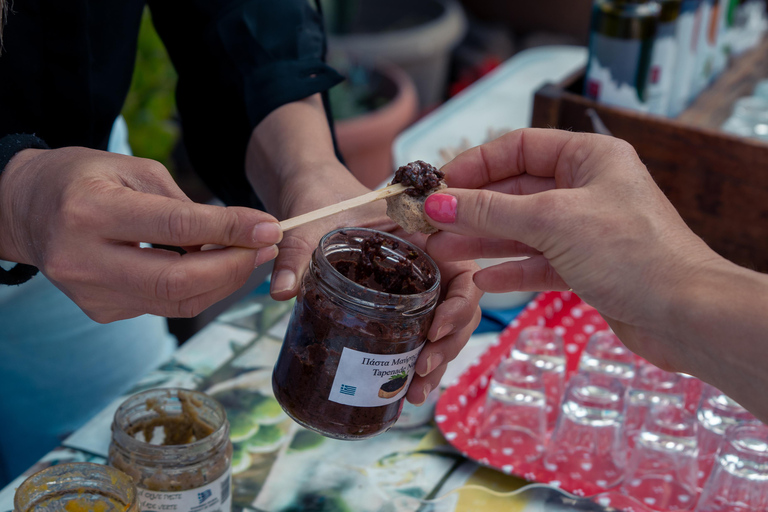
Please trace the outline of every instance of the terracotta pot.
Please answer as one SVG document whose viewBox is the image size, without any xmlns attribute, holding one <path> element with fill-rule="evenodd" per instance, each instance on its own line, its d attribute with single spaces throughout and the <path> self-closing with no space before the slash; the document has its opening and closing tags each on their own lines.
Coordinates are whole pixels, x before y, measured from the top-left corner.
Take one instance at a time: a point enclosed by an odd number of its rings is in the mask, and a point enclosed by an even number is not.
<svg viewBox="0 0 768 512">
<path fill-rule="evenodd" d="M 379 92 L 392 99 L 380 108 L 360 116 L 335 122 L 335 129 L 339 148 L 349 169 L 356 178 L 369 188 L 376 188 L 389 178 L 393 171 L 392 145 L 397 135 L 412 123 L 417 113 L 418 103 L 416 90 L 412 80 L 404 71 L 397 67 L 390 66 L 378 66 L 374 69 L 382 78 Z"/>
</svg>

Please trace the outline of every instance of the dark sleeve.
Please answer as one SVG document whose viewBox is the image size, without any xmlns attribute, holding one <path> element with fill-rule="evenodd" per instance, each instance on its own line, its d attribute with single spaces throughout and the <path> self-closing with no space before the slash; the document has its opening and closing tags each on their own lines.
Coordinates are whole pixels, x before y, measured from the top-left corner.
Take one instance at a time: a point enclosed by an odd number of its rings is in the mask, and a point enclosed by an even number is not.
<svg viewBox="0 0 768 512">
<path fill-rule="evenodd" d="M 245 176 L 244 164 L 246 147 L 253 128 L 279 106 L 325 91 L 342 80 L 341 76 L 324 63 L 325 41 L 321 15 L 305 0 L 149 0 L 153 23 L 165 44 L 178 74 L 177 99 L 185 145 L 193 166 L 212 191 L 226 204 L 261 207 Z"/>
</svg>

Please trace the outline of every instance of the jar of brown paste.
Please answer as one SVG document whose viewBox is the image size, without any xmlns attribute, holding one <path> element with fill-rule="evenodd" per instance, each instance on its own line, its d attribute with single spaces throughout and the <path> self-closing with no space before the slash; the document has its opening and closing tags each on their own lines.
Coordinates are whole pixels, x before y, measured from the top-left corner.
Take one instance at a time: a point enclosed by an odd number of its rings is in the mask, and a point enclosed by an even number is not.
<svg viewBox="0 0 768 512">
<path fill-rule="evenodd" d="M 304 277 L 280 354 L 273 373 L 273 388 L 276 397 L 287 414 L 300 424 L 329 437 L 341 439 L 363 439 L 385 432 L 398 419 L 406 392 L 414 374 L 415 362 L 425 342 L 439 294 L 440 276 L 436 264 L 418 247 L 390 234 L 364 228 L 345 228 L 326 234 L 314 252 Z"/>
<path fill-rule="evenodd" d="M 31 512 L 36 511 L 65 512 L 139 512 L 136 487 L 130 477 L 117 469 L 104 465 L 82 462 L 61 464 L 44 469 L 27 478 L 17 489 L 14 498 L 14 512 Z"/>
<path fill-rule="evenodd" d="M 229 438 L 229 426 L 224 409 L 217 401 L 201 392 L 174 388 L 150 390 L 134 395 L 121 404 L 115 414 L 108 460 L 109 464 L 131 476 L 137 484 L 140 511 L 171 510 L 178 512 L 231 511 L 231 473 L 232 445 Z"/>
</svg>

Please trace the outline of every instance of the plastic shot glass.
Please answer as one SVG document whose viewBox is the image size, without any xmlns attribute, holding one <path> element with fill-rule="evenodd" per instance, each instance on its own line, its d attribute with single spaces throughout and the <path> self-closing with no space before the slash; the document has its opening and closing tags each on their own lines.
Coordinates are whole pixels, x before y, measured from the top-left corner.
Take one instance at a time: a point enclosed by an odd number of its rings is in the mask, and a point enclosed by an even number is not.
<svg viewBox="0 0 768 512">
<path fill-rule="evenodd" d="M 683 380 L 680 374 L 665 371 L 649 363 L 641 363 L 634 378 L 627 391 L 626 407 L 624 413 L 624 435 L 630 448 L 634 446 L 636 436 L 644 424 L 648 412 L 653 405 L 665 404 L 682 408 L 685 404 L 685 389 Z"/>
<path fill-rule="evenodd" d="M 697 438 L 699 449 L 699 482 L 702 486 L 713 465 L 716 452 L 728 427 L 748 421 L 755 420 L 754 416 L 736 402 L 715 387 L 705 384 L 697 411 Z"/>
<path fill-rule="evenodd" d="M 558 406 L 562 397 L 565 384 L 565 371 L 566 361 L 563 340 L 553 329 L 541 326 L 531 326 L 522 330 L 517 339 L 511 353 L 513 359 L 523 361 L 530 361 L 541 370 L 545 390 L 546 400 L 547 424 L 548 429 L 553 428 L 558 415 Z"/>
<path fill-rule="evenodd" d="M 544 468 L 548 471 L 564 474 L 574 483 L 583 482 L 596 485 L 600 489 L 608 489 L 618 484 L 623 476 L 626 459 L 626 448 L 621 430 L 623 415 L 625 388 L 620 380 L 606 375 L 592 372 L 582 372 L 571 378 L 566 388 L 556 425 L 548 444 L 544 459 Z"/>
<path fill-rule="evenodd" d="M 757 420 L 728 427 L 723 437 L 715 458 L 714 468 L 704 486 L 696 508 L 696 512 L 754 512 L 768 510 L 768 428 Z"/>
<path fill-rule="evenodd" d="M 476 438 L 485 446 L 491 450 L 501 452 L 531 462 L 541 457 L 544 451 L 546 435 L 546 402 L 541 370 L 532 361 L 522 361 L 509 358 L 502 361 L 495 371 L 490 381 Z"/>
<path fill-rule="evenodd" d="M 625 478 L 620 491 L 639 500 L 651 509 L 666 512 L 690 510 L 693 506 L 698 492 L 697 481 L 698 468 L 697 463 L 696 424 L 695 415 L 685 409 L 666 403 L 661 403 L 651 407 L 642 428 L 637 435 L 635 444 L 630 454 Z"/>
<path fill-rule="evenodd" d="M 579 371 L 595 371 L 612 376 L 624 381 L 625 387 L 630 384 L 635 374 L 635 356 L 619 339 L 611 330 L 602 330 L 593 333 L 582 353 L 579 363 Z"/>
</svg>

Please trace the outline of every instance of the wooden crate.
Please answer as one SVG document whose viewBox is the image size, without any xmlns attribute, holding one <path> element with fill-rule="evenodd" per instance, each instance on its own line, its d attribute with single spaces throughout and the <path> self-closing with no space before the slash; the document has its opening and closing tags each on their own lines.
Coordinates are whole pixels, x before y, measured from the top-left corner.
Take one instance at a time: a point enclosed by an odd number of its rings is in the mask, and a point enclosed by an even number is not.
<svg viewBox="0 0 768 512">
<path fill-rule="evenodd" d="M 710 88 L 703 92 L 691 106 L 676 119 L 672 119 L 601 105 L 581 95 L 583 84 L 584 70 L 557 84 L 546 84 L 535 94 L 532 121 L 533 127 L 553 127 L 591 133 L 594 127 L 586 111 L 593 108 L 612 135 L 631 142 L 659 185 L 691 228 L 719 253 L 738 264 L 768 273 L 768 144 L 723 133 L 717 129 L 729 116 L 735 100 L 742 96 L 750 95 L 756 82 L 768 76 L 768 38 L 760 46 L 735 60 Z"/>
</svg>

